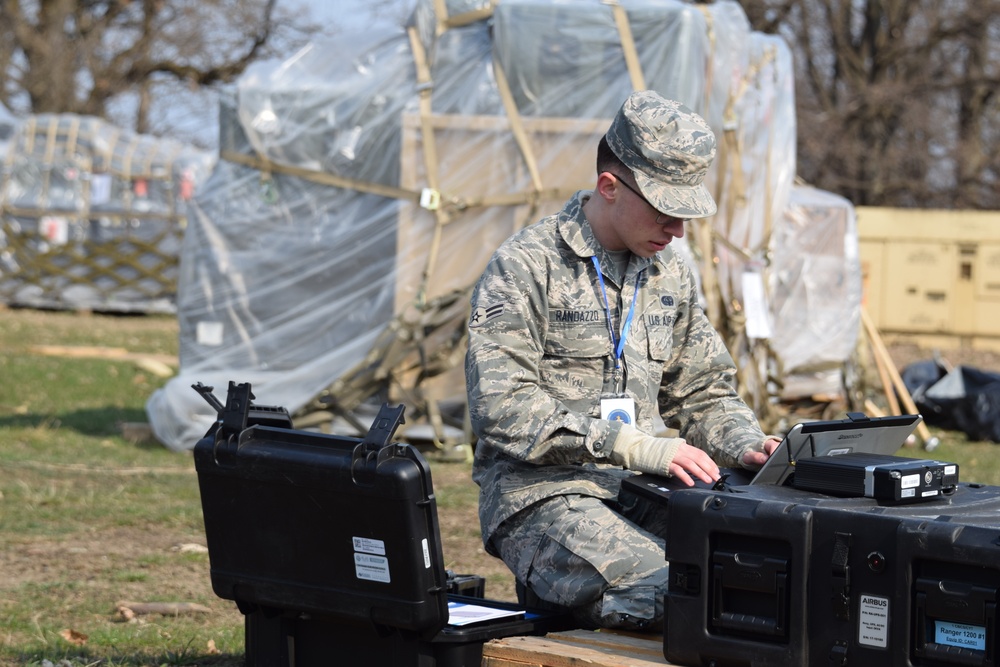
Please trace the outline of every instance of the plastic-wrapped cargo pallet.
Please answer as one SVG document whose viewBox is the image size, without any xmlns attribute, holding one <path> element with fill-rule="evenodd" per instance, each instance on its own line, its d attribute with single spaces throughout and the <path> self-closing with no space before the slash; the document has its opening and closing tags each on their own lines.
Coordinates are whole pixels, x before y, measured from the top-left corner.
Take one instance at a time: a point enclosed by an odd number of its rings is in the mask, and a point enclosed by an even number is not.
<svg viewBox="0 0 1000 667">
<path fill-rule="evenodd" d="M 7 154 L 8 147 L 18 124 L 16 117 L 0 102 L 0 161 L 4 160 Z"/>
<path fill-rule="evenodd" d="M 781 351 L 783 385 L 780 396 L 790 401 L 804 396 L 835 395 L 848 385 L 844 361 L 851 358 L 857 339 L 863 290 L 858 227 L 854 208 L 849 201 L 837 195 L 809 187 L 797 186 L 792 189 L 790 201 L 774 231 L 771 244 L 771 311 L 776 322 L 770 344 L 773 349 Z"/>
<path fill-rule="evenodd" d="M 764 419 L 772 401 L 764 379 L 775 361 L 765 339 L 747 339 L 742 291 L 748 269 L 758 272 L 765 292 L 774 269 L 768 265 L 772 232 L 783 223 L 795 172 L 795 117 L 790 52 L 780 39 L 752 32 L 742 8 L 732 0 L 697 5 L 677 0 L 572 1 L 556 0 L 421 0 L 406 29 L 356 34 L 332 44 L 314 43 L 276 68 L 244 77 L 221 109 L 222 159 L 197 198 L 182 254 L 178 304 L 181 333 L 181 373 L 148 401 L 147 410 L 156 436 L 171 448 L 191 448 L 213 418 L 189 386 L 195 381 L 220 384 L 235 376 L 252 383 L 267 401 L 287 405 L 299 425 L 325 420 L 324 429 L 358 432 L 368 406 L 386 398 L 406 402 L 411 416 L 405 435 L 428 423 L 435 441 L 462 440 L 464 339 L 469 291 L 495 247 L 512 232 L 559 208 L 573 192 L 593 186 L 596 145 L 618 107 L 633 89 L 652 88 L 703 113 L 719 136 L 719 155 L 709 178 L 721 213 L 690 228 L 687 238 L 673 247 L 691 260 L 700 274 L 709 311 L 745 370 L 744 389 Z M 762 299 L 758 315 L 776 331 L 783 327 Z"/>
<path fill-rule="evenodd" d="M 0 181 L 0 302 L 15 306 L 119 312 L 173 312 L 179 254 L 186 218 L 184 206 L 210 171 L 215 160 L 211 154 L 171 140 L 124 131 L 98 118 L 71 114 L 42 114 L 28 117 L 18 125 L 10 138 Z"/>
</svg>

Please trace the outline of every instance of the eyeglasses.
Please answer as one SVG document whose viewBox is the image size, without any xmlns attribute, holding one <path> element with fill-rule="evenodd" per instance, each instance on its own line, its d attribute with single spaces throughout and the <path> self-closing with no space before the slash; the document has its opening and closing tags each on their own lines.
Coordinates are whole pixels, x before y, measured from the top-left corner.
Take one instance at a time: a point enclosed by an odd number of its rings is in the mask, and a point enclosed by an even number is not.
<svg viewBox="0 0 1000 667">
<path fill-rule="evenodd" d="M 672 220 L 678 220 L 683 223 L 687 223 L 687 219 L 674 217 L 661 212 L 641 193 L 635 188 L 631 186 L 622 178 L 616 176 L 617 181 L 624 186 L 657 212 L 658 214 L 655 223 L 659 225 L 663 225 L 666 224 Z"/>
</svg>

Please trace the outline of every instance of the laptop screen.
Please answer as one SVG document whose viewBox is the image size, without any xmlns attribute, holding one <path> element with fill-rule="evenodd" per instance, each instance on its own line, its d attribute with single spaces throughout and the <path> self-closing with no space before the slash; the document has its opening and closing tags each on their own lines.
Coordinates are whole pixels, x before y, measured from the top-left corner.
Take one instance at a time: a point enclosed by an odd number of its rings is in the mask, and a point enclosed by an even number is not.
<svg viewBox="0 0 1000 667">
<path fill-rule="evenodd" d="M 767 484 L 782 485 L 793 472 L 797 461 L 808 457 L 835 455 L 854 452 L 887 455 L 896 454 L 923 418 L 920 414 L 869 418 L 860 413 L 849 413 L 848 418 L 842 420 L 809 422 L 797 424 L 791 428 L 779 446 L 750 481 L 751 485 Z"/>
</svg>

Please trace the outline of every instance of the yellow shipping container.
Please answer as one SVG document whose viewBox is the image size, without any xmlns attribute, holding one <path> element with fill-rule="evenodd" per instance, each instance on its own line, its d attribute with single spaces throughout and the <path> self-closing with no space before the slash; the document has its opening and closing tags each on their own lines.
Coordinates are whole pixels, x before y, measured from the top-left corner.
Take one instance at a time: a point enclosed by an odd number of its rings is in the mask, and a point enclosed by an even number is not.
<svg viewBox="0 0 1000 667">
<path fill-rule="evenodd" d="M 875 325 L 886 334 L 918 338 L 924 340 L 958 338 L 961 344 L 1000 350 L 1000 212 L 901 209 L 857 207 L 860 252 L 866 305 Z"/>
</svg>

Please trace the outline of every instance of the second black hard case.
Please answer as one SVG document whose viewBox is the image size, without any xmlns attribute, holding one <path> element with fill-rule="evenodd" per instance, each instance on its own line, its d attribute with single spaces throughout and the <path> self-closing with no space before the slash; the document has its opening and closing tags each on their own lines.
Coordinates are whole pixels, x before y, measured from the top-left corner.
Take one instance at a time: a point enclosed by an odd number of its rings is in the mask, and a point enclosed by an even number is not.
<svg viewBox="0 0 1000 667">
<path fill-rule="evenodd" d="M 997 608 L 1000 601 L 1000 487 L 961 483 L 952 496 L 931 502 L 901 506 L 884 506 L 869 498 L 835 498 L 783 486 L 737 487 L 724 491 L 694 489 L 672 492 L 667 507 L 666 559 L 669 563 L 669 587 L 665 602 L 664 655 L 675 664 L 742 667 L 840 665 L 887 667 L 996 665 L 1000 646 Z"/>
</svg>

